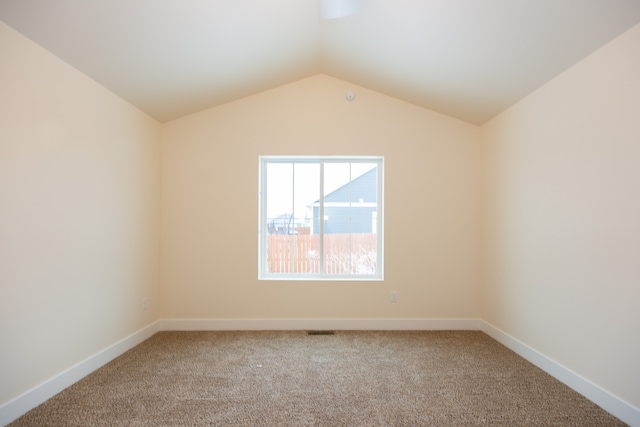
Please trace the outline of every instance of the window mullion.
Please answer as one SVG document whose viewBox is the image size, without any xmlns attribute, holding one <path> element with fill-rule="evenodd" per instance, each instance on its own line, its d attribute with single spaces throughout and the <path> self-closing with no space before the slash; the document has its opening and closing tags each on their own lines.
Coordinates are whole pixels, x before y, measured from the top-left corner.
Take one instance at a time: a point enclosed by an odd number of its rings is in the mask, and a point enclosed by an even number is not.
<svg viewBox="0 0 640 427">
<path fill-rule="evenodd" d="M 286 228 L 287 236 L 291 241 L 291 255 L 290 266 L 291 272 L 296 272 L 295 267 L 296 254 L 295 251 L 295 237 L 292 232 L 291 227 L 295 217 L 295 186 L 296 188 L 295 179 L 295 175 L 296 163 L 292 163 L 292 203 L 291 210 L 292 212 L 287 224 Z"/>
<path fill-rule="evenodd" d="M 261 162 L 260 203 L 260 209 L 263 214 L 261 217 L 259 227 L 259 236 L 261 252 L 260 260 L 260 270 L 262 275 L 265 275 L 267 271 L 267 265 L 268 261 L 267 257 L 268 247 L 267 249 L 268 219 L 266 214 L 267 210 L 267 187 L 266 183 L 267 175 L 267 163 L 262 158 Z"/>
<path fill-rule="evenodd" d="M 349 274 L 353 274 L 353 241 L 352 236 L 353 230 L 352 225 L 353 227 L 352 220 L 352 204 L 353 200 L 352 195 L 352 191 L 353 189 L 351 184 L 352 182 L 352 163 L 349 163 L 349 202 L 348 206 L 349 222 L 349 258 L 348 256 L 349 264 Z"/>
<path fill-rule="evenodd" d="M 384 171 L 382 161 L 377 161 L 377 167 L 376 200 L 376 229 L 377 227 L 376 243 L 377 274 L 381 277 L 384 273 L 384 266 L 383 262 L 384 256 L 384 244 L 383 240 L 384 236 L 384 231 L 382 219 L 384 218 L 384 205 L 383 201 L 384 187 L 384 177 L 383 175 Z"/>
<path fill-rule="evenodd" d="M 319 251 L 318 270 L 318 274 L 323 277 L 324 273 L 324 269 L 325 265 L 324 260 L 324 162 L 320 161 L 319 166 L 320 174 L 319 185 L 320 183 L 319 196 L 319 213 L 318 217 L 319 229 Z"/>
</svg>

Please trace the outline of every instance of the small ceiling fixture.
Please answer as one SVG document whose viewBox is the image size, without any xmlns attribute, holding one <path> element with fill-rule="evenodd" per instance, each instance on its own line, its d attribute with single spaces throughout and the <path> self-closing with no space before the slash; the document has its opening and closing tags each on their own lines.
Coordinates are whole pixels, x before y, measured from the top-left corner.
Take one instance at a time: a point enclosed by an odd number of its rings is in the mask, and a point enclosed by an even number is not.
<svg viewBox="0 0 640 427">
<path fill-rule="evenodd" d="M 356 12 L 358 8 L 358 0 L 319 0 L 320 14 L 323 19 L 332 19 L 345 17 L 350 15 Z"/>
<path fill-rule="evenodd" d="M 345 97 L 347 101 L 353 101 L 355 98 L 355 93 L 352 91 L 348 91 L 347 93 L 346 91 Z"/>
</svg>

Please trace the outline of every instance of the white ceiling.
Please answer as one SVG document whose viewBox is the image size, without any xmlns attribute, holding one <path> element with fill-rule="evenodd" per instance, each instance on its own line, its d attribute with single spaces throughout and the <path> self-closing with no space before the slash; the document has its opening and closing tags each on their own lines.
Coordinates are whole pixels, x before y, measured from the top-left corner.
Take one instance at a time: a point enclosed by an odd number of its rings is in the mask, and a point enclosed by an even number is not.
<svg viewBox="0 0 640 427">
<path fill-rule="evenodd" d="M 0 0 L 1 20 L 161 122 L 170 120 L 319 73 L 342 79 L 475 124 L 484 123 L 550 79 L 640 21 L 640 0 L 360 0 L 360 10 L 352 16 L 333 20 L 321 20 L 317 0 Z"/>
</svg>

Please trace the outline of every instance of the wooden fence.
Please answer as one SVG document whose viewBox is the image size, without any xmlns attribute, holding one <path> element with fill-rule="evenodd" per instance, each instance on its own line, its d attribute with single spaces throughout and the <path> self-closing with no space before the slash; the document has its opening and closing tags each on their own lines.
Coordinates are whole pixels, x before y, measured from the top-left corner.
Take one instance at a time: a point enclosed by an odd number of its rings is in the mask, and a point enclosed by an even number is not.
<svg viewBox="0 0 640 427">
<path fill-rule="evenodd" d="M 372 274 L 376 272 L 377 255 L 377 234 L 327 234 L 324 238 L 324 274 Z M 319 264 L 319 235 L 315 234 L 285 235 L 272 234 L 267 236 L 267 267 L 269 273 L 317 273 Z"/>
</svg>

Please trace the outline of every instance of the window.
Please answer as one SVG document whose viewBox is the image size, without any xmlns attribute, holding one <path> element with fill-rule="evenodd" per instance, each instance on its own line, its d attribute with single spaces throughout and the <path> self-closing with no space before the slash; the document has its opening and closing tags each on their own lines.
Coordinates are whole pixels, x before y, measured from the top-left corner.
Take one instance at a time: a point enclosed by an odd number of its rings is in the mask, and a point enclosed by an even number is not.
<svg viewBox="0 0 640 427">
<path fill-rule="evenodd" d="M 259 279 L 379 280 L 383 279 L 383 157 L 316 157 L 262 156 L 260 160 L 259 236 Z"/>
</svg>

